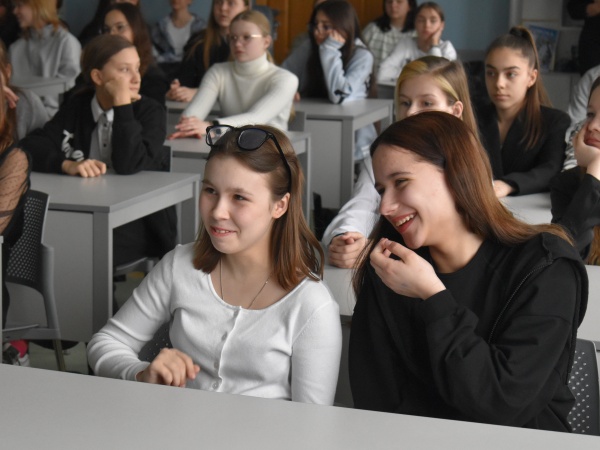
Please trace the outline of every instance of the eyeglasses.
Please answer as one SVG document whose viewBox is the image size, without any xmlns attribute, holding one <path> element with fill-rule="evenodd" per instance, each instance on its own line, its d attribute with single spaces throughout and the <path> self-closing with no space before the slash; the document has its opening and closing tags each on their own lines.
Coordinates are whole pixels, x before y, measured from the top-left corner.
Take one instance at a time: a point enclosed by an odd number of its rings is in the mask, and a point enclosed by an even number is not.
<svg viewBox="0 0 600 450">
<path fill-rule="evenodd" d="M 115 33 L 119 35 L 121 35 L 127 31 L 130 27 L 128 24 L 124 23 L 117 23 L 111 27 L 107 26 L 103 26 L 102 30 L 104 34 L 110 34 Z"/>
<path fill-rule="evenodd" d="M 237 144 L 240 149 L 244 151 L 254 151 L 258 149 L 269 139 L 273 140 L 287 171 L 289 176 L 288 190 L 291 194 L 292 173 L 291 168 L 277 139 L 272 133 L 260 128 L 244 128 L 239 134 L 237 138 Z M 210 147 L 214 147 L 223 136 L 232 130 L 237 130 L 233 127 L 228 125 L 213 125 L 206 128 L 206 142 Z"/>
<path fill-rule="evenodd" d="M 235 44 L 239 40 L 242 44 L 246 45 L 250 43 L 253 38 L 257 38 L 262 37 L 264 36 L 260 34 L 237 35 L 231 35 L 230 33 L 229 38 L 230 44 Z"/>
</svg>

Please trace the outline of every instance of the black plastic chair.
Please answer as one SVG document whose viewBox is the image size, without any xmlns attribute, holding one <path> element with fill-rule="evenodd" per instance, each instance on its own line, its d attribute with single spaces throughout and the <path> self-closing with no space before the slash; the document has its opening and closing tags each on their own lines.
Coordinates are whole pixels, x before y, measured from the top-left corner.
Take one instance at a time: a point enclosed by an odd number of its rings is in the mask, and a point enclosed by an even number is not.
<svg viewBox="0 0 600 450">
<path fill-rule="evenodd" d="M 568 417 L 573 433 L 600 436 L 600 405 L 599 382 L 596 354 L 596 350 L 594 342 L 582 339 L 577 339 L 575 355 L 574 361 L 569 381 L 569 387 L 575 398 L 576 402 Z"/>
<path fill-rule="evenodd" d="M 21 236 L 13 247 L 8 261 L 6 282 L 11 295 L 11 303 L 6 326 L 3 331 L 3 340 L 8 341 L 20 339 L 39 340 L 52 340 L 53 345 L 59 370 L 65 371 L 65 365 L 62 347 L 59 324 L 54 293 L 54 249 L 42 243 L 44 227 L 49 198 L 48 194 L 31 189 L 26 195 L 24 206 L 24 228 Z M 29 310 L 25 308 L 18 308 L 20 302 L 30 304 L 39 300 L 39 296 L 29 290 L 10 285 L 20 285 L 32 289 L 41 295 L 44 305 L 46 320 L 46 324 L 35 323 L 29 314 Z"/>
<path fill-rule="evenodd" d="M 138 354 L 138 356 L 141 361 L 152 362 L 154 359 L 163 348 L 173 348 L 169 335 L 170 323 L 167 322 L 160 327 L 154 335 L 153 338 L 144 345 Z"/>
</svg>

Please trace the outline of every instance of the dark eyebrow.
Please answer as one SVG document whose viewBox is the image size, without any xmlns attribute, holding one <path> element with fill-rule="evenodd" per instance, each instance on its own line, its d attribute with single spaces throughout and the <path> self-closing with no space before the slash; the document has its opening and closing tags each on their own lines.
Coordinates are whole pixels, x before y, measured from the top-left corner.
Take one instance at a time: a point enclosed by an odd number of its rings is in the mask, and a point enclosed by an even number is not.
<svg viewBox="0 0 600 450">
<path fill-rule="evenodd" d="M 228 189 L 228 191 L 236 193 L 242 194 L 245 196 L 253 196 L 252 192 L 249 191 L 242 187 L 234 187 L 230 189 Z M 205 178 L 202 180 L 202 184 L 207 184 L 213 186 L 215 185 L 209 180 L 210 179 Z"/>
<path fill-rule="evenodd" d="M 512 66 L 500 69 L 498 69 L 492 65 L 490 64 L 486 64 L 486 65 L 487 68 L 491 68 L 497 70 L 505 71 L 506 70 L 515 70 L 515 69 L 519 70 L 521 69 L 517 66 Z"/>
</svg>

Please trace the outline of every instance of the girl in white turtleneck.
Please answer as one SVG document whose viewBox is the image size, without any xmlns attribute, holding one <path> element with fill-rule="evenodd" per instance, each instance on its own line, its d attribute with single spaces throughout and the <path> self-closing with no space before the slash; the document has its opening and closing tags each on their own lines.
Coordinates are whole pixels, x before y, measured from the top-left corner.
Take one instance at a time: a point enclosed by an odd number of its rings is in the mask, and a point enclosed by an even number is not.
<svg viewBox="0 0 600 450">
<path fill-rule="evenodd" d="M 249 10 L 238 14 L 231 23 L 229 37 L 233 61 L 213 65 L 204 76 L 197 93 L 184 111 L 174 133 L 168 138 L 199 137 L 205 135 L 207 127 L 215 122 L 237 127 L 254 123 L 267 124 L 286 131 L 295 92 L 298 87 L 298 80 L 295 75 L 274 65 L 270 60 L 268 49 L 272 41 L 270 34 L 270 24 L 267 18 L 260 12 Z M 204 120 L 217 100 L 220 104 L 221 112 L 218 121 L 208 122 Z"/>
</svg>

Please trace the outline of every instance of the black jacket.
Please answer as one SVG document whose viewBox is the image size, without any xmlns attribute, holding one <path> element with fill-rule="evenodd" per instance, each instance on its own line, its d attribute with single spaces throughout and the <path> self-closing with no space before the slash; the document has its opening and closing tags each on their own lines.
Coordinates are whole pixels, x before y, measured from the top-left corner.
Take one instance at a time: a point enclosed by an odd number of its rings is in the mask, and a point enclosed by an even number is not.
<svg viewBox="0 0 600 450">
<path fill-rule="evenodd" d="M 230 55 L 230 49 L 229 44 L 226 40 L 222 40 L 211 47 L 209 57 L 209 67 L 205 67 L 204 60 L 204 47 L 201 43 L 205 38 L 205 29 L 190 37 L 184 49 L 184 57 L 176 76 L 182 86 L 193 88 L 198 88 L 204 75 L 210 66 L 216 63 L 224 62 L 228 60 Z"/>
<path fill-rule="evenodd" d="M 593 3 L 595 0 L 569 0 L 567 6 L 568 12 L 573 19 L 580 20 L 584 20 L 584 24 L 580 34 L 578 51 L 579 55 L 580 74 L 582 75 L 588 70 L 600 64 L 600 53 L 598 49 L 600 45 L 600 14 L 593 17 L 588 17 L 586 11 L 587 5 Z"/>
<path fill-rule="evenodd" d="M 540 192 L 548 190 L 550 181 L 561 169 L 565 154 L 565 137 L 566 131 L 570 124 L 570 118 L 566 113 L 552 108 L 542 107 L 541 111 L 543 127 L 542 136 L 534 147 L 526 150 L 522 139 L 525 133 L 522 117 L 518 117 L 513 123 L 507 134 L 503 145 L 501 146 L 495 106 L 491 104 L 477 107 L 477 119 L 480 137 L 489 157 L 493 172 L 494 179 L 502 180 L 516 188 L 515 196 Z"/>
<path fill-rule="evenodd" d="M 593 228 L 600 224 L 600 181 L 593 176 L 581 173 L 581 168 L 578 167 L 562 172 L 551 181 L 552 222 L 557 223 L 565 227 L 575 241 L 575 245 L 583 259 L 587 258 L 594 235 Z"/>
<path fill-rule="evenodd" d="M 570 430 L 566 418 L 573 404 L 573 398 L 567 385 L 568 373 L 571 369 L 577 328 L 584 317 L 588 288 L 586 271 L 575 249 L 554 235 L 542 234 L 515 248 L 485 241 L 471 262 L 455 274 L 468 281 L 452 291 L 447 289 L 424 301 L 400 296 L 387 288 L 370 267 L 355 306 L 350 338 L 349 373 L 355 406 L 362 409 L 560 431 Z M 464 292 L 473 289 L 485 294 L 470 299 Z M 424 247 L 417 252 L 428 259 L 428 250 Z M 482 271 L 487 275 L 481 278 L 471 276 Z"/>
<path fill-rule="evenodd" d="M 169 171 L 170 151 L 163 146 L 166 135 L 166 113 L 164 108 L 153 99 L 142 96 L 141 99 L 129 105 L 115 107 L 112 131 L 112 162 L 115 173 L 123 175 L 133 174 L 143 170 Z M 33 171 L 41 172 L 62 173 L 62 164 L 65 159 L 79 160 L 88 158 L 93 131 L 96 126 L 90 105 L 95 91 L 88 90 L 74 95 L 62 104 L 55 116 L 41 129 L 36 130 L 20 141 L 19 146 L 31 155 Z M 131 235 L 142 235 L 145 229 L 152 237 L 146 241 L 148 245 L 142 256 L 156 256 L 161 257 L 175 246 L 177 232 L 175 208 L 168 208 L 129 224 L 124 225 L 130 232 L 124 243 L 128 243 Z M 118 253 L 120 241 L 116 232 L 115 237 L 115 253 Z M 138 253 L 130 253 L 133 258 L 140 257 Z M 140 231 L 134 233 L 133 228 Z"/>
</svg>

